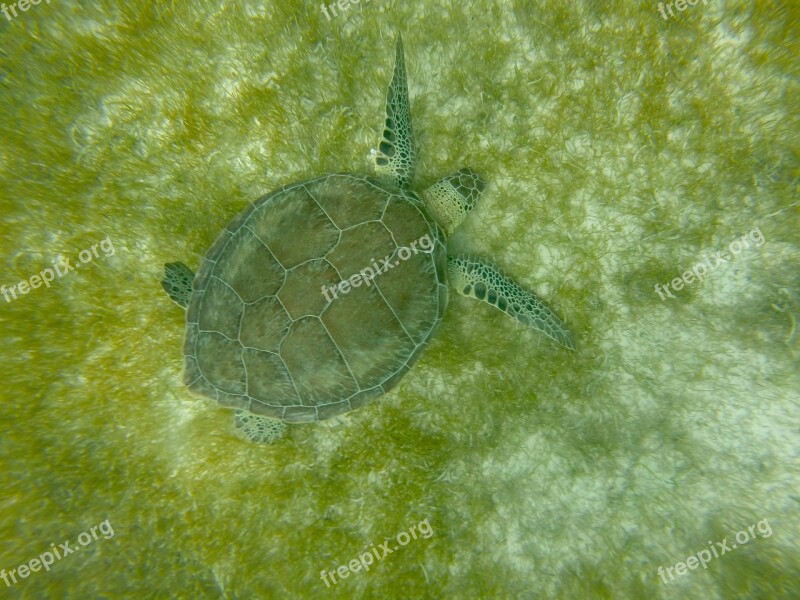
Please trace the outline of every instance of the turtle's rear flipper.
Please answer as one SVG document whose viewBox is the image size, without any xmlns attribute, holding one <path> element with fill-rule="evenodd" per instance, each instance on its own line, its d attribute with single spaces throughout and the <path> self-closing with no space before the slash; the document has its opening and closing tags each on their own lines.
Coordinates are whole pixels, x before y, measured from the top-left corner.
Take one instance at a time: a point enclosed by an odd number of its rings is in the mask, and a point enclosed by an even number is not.
<svg viewBox="0 0 800 600">
<path fill-rule="evenodd" d="M 462 295 L 482 300 L 501 310 L 525 325 L 540 331 L 564 347 L 574 350 L 575 346 L 567 328 L 543 302 L 533 293 L 526 291 L 494 267 L 478 259 L 463 255 L 448 258 L 448 273 L 450 281 L 456 291 Z"/>
<path fill-rule="evenodd" d="M 185 309 L 188 305 L 192 290 L 192 282 L 194 278 L 194 273 L 184 264 L 180 262 L 165 263 L 165 273 L 161 283 L 164 290 L 175 303 Z"/>
<path fill-rule="evenodd" d="M 285 432 L 286 426 L 281 420 L 269 417 L 253 414 L 248 411 L 239 409 L 235 411 L 235 425 L 239 434 L 252 442 L 269 444 L 281 439 Z"/>
</svg>

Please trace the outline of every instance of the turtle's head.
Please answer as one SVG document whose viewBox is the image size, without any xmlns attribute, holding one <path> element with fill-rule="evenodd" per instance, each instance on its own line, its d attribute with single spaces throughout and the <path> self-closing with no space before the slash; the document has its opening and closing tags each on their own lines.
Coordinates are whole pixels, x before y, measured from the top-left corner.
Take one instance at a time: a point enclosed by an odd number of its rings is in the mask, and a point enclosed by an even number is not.
<svg viewBox="0 0 800 600">
<path fill-rule="evenodd" d="M 461 169 L 455 173 L 440 180 L 422 192 L 423 200 L 427 209 L 448 236 L 459 226 L 466 216 L 474 207 L 480 195 L 485 187 L 485 183 L 479 175 L 467 167 Z"/>
</svg>

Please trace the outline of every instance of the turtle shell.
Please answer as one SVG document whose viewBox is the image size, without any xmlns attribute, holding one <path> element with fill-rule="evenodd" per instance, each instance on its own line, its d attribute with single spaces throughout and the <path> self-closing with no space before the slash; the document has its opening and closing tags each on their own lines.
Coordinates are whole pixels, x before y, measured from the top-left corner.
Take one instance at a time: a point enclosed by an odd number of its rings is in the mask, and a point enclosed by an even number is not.
<svg viewBox="0 0 800 600">
<path fill-rule="evenodd" d="M 259 199 L 236 216 L 212 244 L 194 280 L 187 315 L 187 333 L 184 347 L 186 384 L 191 390 L 217 400 L 220 404 L 295 423 L 321 420 L 358 408 L 391 389 L 412 366 L 441 321 L 447 302 L 445 236 L 416 195 L 368 176 L 341 173 L 289 185 Z"/>
</svg>

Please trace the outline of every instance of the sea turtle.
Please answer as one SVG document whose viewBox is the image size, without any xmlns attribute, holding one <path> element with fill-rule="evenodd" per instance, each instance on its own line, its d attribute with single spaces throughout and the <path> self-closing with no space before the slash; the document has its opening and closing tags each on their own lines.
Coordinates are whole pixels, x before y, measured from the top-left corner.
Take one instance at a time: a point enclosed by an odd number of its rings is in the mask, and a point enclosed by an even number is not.
<svg viewBox="0 0 800 600">
<path fill-rule="evenodd" d="M 448 282 L 457 293 L 484 301 L 571 349 L 575 348 L 564 324 L 535 296 L 480 259 L 465 255 L 447 257 L 447 237 L 473 208 L 485 185 L 479 174 L 465 167 L 418 194 L 410 190 L 414 175 L 415 157 L 402 39 L 398 35 L 393 76 L 388 89 L 383 130 L 378 149 L 372 151 L 376 176 L 348 173 L 330 174 L 285 186 L 255 201 L 233 218 L 207 252 L 197 275 L 181 262 L 166 263 L 162 284 L 169 297 L 186 310 L 185 383 L 191 390 L 236 410 L 236 426 L 252 441 L 269 442 L 281 437 L 285 424 L 323 420 L 363 406 L 392 388 L 408 372 L 441 322 L 448 300 Z"/>
</svg>

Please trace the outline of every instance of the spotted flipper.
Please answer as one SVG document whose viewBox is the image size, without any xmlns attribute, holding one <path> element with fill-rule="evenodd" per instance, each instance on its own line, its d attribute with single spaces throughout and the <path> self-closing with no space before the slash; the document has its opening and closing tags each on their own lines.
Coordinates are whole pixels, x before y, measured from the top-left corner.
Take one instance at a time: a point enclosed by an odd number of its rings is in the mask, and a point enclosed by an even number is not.
<svg viewBox="0 0 800 600">
<path fill-rule="evenodd" d="M 285 423 L 279 419 L 252 414 L 248 411 L 239 409 L 235 411 L 235 426 L 239 434 L 243 437 L 255 443 L 265 443 L 270 444 L 282 438 L 286 429 Z"/>
<path fill-rule="evenodd" d="M 165 263 L 164 276 L 161 282 L 162 287 L 172 300 L 181 307 L 185 309 L 188 305 L 192 290 L 192 282 L 194 278 L 194 273 L 184 264 L 180 262 Z"/>
<path fill-rule="evenodd" d="M 525 325 L 540 331 L 564 347 L 574 350 L 575 347 L 570 334 L 566 327 L 555 315 L 536 295 L 523 289 L 494 267 L 472 257 L 462 255 L 455 257 L 448 257 L 448 272 L 450 280 L 456 291 L 462 295 L 482 300 L 501 310 Z"/>
<path fill-rule="evenodd" d="M 388 89 L 383 133 L 377 151 L 374 152 L 376 173 L 379 178 L 400 188 L 409 189 L 413 179 L 415 166 L 415 152 L 403 48 L 401 35 L 397 38 L 396 55 L 393 75 Z"/>
</svg>

